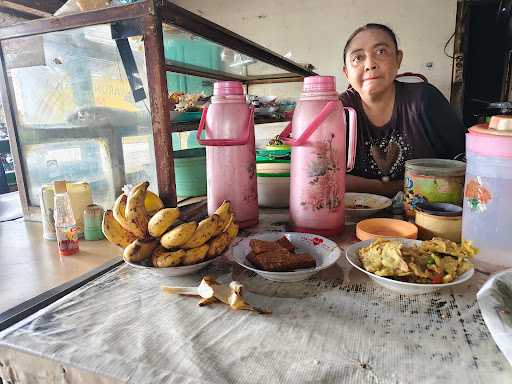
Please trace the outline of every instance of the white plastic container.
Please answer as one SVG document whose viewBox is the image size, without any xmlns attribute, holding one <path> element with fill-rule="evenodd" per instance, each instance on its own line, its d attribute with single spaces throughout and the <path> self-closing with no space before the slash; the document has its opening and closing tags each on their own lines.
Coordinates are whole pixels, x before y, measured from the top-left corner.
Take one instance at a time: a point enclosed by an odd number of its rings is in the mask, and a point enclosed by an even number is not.
<svg viewBox="0 0 512 384">
<path fill-rule="evenodd" d="M 290 184 L 290 178 L 289 174 L 267 174 L 258 174 L 257 178 L 258 198 L 258 203 L 260 207 L 279 208 L 286 208 L 289 206 Z"/>
<path fill-rule="evenodd" d="M 510 201 L 512 194 L 512 135 L 502 134 L 491 128 L 473 127 L 467 135 L 467 163 L 464 196 L 462 231 L 462 239 L 471 240 L 480 251 L 476 257 L 477 267 L 487 272 L 493 272 L 507 268 L 512 267 L 512 205 Z"/>
</svg>

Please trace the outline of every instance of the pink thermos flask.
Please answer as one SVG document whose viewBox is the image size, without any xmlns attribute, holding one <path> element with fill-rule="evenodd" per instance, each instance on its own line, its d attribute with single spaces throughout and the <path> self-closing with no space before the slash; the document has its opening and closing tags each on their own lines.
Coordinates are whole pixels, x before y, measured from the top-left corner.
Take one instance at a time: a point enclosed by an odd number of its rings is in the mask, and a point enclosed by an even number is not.
<svg viewBox="0 0 512 384">
<path fill-rule="evenodd" d="M 242 83 L 237 81 L 219 81 L 214 84 L 214 90 L 210 105 L 204 109 L 197 134 L 197 141 L 206 147 L 207 175 L 207 192 L 208 212 L 211 216 L 224 200 L 229 200 L 237 222 L 241 228 L 252 226 L 258 223 L 258 203 L 255 152 L 254 121 L 254 108 L 249 106 L 246 100 Z M 203 129 L 205 133 L 205 139 L 200 139 Z"/>
<path fill-rule="evenodd" d="M 292 231 L 313 233 L 328 236 L 336 235 L 342 232 L 345 224 L 344 203 L 346 163 L 346 144 L 345 109 L 349 112 L 348 170 L 353 168 L 355 159 L 356 137 L 356 113 L 352 108 L 344 108 L 336 93 L 335 78 L 331 76 L 314 76 L 305 78 L 302 93 L 294 111 L 292 121 L 280 135 L 283 141 L 292 147 L 290 177 L 290 223 Z"/>
</svg>

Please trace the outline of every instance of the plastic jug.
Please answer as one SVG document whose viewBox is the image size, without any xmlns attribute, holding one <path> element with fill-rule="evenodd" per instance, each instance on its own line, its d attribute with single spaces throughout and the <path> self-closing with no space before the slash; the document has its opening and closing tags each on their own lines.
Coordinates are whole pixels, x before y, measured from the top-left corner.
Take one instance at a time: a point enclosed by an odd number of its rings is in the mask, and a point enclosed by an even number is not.
<svg viewBox="0 0 512 384">
<path fill-rule="evenodd" d="M 242 83 L 237 81 L 214 82 L 214 92 L 209 106 L 203 110 L 202 117 L 196 137 L 199 143 L 206 146 L 207 186 L 207 193 L 208 211 L 210 215 L 220 206 L 223 200 L 229 200 L 240 228 L 256 225 L 258 221 L 258 205 L 254 127 L 254 108 L 247 105 Z M 200 138 L 204 129 L 205 139 Z"/>
<path fill-rule="evenodd" d="M 479 252 L 476 257 L 476 262 L 480 270 L 488 272 L 495 272 L 512 266 L 512 206 L 509 199 L 512 194 L 512 118 L 508 116 L 493 116 L 489 124 L 481 124 L 470 128 L 466 136 L 466 153 L 467 163 L 464 195 L 462 229 L 462 239 L 471 240 L 475 246 L 479 248 Z"/>
<path fill-rule="evenodd" d="M 289 205 L 291 229 L 298 232 L 307 232 L 329 236 L 342 233 L 345 223 L 344 204 L 346 159 L 346 135 L 344 107 L 338 97 L 335 87 L 335 78 L 331 76 L 314 76 L 305 78 L 302 94 L 298 102 L 291 122 L 280 135 L 281 140 L 292 147 L 290 175 L 290 201 Z M 356 112 L 351 108 L 346 108 L 349 112 L 349 128 L 348 169 L 354 166 L 356 139 Z M 287 138 L 291 131 L 292 138 Z"/>
</svg>

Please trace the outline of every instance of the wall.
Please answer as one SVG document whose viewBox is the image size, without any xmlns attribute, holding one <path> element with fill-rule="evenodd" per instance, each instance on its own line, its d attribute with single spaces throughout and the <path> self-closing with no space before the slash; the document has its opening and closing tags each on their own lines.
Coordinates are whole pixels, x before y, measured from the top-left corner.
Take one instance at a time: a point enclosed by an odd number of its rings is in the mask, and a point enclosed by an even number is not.
<svg viewBox="0 0 512 384">
<path fill-rule="evenodd" d="M 350 33 L 359 26 L 369 22 L 377 22 L 387 24 L 395 31 L 399 39 L 400 48 L 404 50 L 404 58 L 401 71 L 421 72 L 449 98 L 451 81 L 452 60 L 444 54 L 443 49 L 455 28 L 457 0 L 315 0 L 259 0 L 254 2 L 235 0 L 176 0 L 175 3 L 283 55 L 289 53 L 294 61 L 312 63 L 320 75 L 337 75 L 337 86 L 339 91 L 345 90 L 347 83 L 341 71 L 342 62 L 341 53 L 346 40 Z M 298 92 L 298 87 L 288 84 L 276 87 L 272 90 L 275 95 Z M 447 51 L 451 54 L 454 41 L 450 41 Z M 431 69 L 425 68 L 428 62 L 434 63 Z M 268 94 L 268 89 L 261 92 Z"/>
</svg>

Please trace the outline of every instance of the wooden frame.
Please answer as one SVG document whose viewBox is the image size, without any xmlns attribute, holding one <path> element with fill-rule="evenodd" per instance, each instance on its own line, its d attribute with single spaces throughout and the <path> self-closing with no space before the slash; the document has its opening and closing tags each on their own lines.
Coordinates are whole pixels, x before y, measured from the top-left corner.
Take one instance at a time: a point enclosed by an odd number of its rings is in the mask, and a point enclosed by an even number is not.
<svg viewBox="0 0 512 384">
<path fill-rule="evenodd" d="M 176 192 L 173 161 L 171 132 L 185 129 L 170 123 L 167 89 L 166 71 L 221 80 L 240 80 L 246 85 L 298 81 L 302 81 L 305 76 L 316 75 L 308 66 L 302 66 L 208 20 L 192 13 L 166 0 L 141 0 L 136 3 L 55 17 L 33 20 L 0 29 L 0 90 L 5 108 L 8 129 L 11 140 L 11 151 L 16 164 L 16 175 L 24 215 L 26 219 L 39 219 L 39 209 L 29 206 L 28 195 L 23 160 L 17 132 L 14 98 L 10 91 L 1 42 L 11 39 L 95 25 L 127 20 L 137 21 L 142 26 L 146 56 L 146 67 L 148 83 L 152 130 L 155 151 L 156 169 L 159 193 L 166 206 L 176 206 Z M 164 60 L 162 23 L 169 24 L 286 71 L 286 73 L 273 74 L 261 76 L 242 76 Z M 187 125 L 186 130 L 194 129 L 195 125 Z"/>
</svg>

